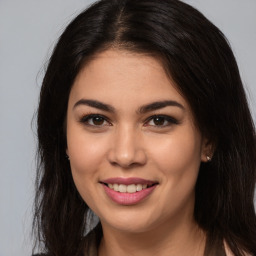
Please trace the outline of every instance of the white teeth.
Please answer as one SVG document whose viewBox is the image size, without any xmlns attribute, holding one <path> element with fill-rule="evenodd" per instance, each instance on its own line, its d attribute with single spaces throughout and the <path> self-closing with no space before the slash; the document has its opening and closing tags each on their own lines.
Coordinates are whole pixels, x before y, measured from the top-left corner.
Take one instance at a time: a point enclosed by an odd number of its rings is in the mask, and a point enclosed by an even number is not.
<svg viewBox="0 0 256 256">
<path fill-rule="evenodd" d="M 143 186 L 141 184 L 137 184 L 136 189 L 137 191 L 141 191 Z"/>
<path fill-rule="evenodd" d="M 119 192 L 124 193 L 127 191 L 127 186 L 122 184 L 120 184 L 119 187 Z"/>
<path fill-rule="evenodd" d="M 118 184 L 114 184 L 113 187 L 115 191 L 119 191 L 119 185 Z"/>
<path fill-rule="evenodd" d="M 136 191 L 136 185 L 134 184 L 130 184 L 132 185 L 128 185 L 127 188 L 127 192 L 130 193 L 135 193 Z"/>
<path fill-rule="evenodd" d="M 128 185 L 120 184 L 108 184 L 108 187 L 118 192 L 125 193 L 125 192 L 130 193 L 134 193 L 138 191 L 142 191 L 140 190 L 145 189 L 147 188 L 147 184 L 132 184 Z"/>
</svg>

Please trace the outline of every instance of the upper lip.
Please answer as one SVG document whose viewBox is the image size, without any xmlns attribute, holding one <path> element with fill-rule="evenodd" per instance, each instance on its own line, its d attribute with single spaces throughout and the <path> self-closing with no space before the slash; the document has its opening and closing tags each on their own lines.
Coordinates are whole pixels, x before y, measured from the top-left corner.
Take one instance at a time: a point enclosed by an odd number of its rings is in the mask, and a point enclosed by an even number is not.
<svg viewBox="0 0 256 256">
<path fill-rule="evenodd" d="M 112 177 L 114 178 L 110 178 L 103 180 L 101 180 L 101 183 L 112 184 L 122 184 L 126 185 L 135 184 L 145 184 L 150 185 L 158 183 L 158 182 L 150 180 L 143 179 L 138 177 L 131 177 L 127 178 L 121 177 Z"/>
</svg>

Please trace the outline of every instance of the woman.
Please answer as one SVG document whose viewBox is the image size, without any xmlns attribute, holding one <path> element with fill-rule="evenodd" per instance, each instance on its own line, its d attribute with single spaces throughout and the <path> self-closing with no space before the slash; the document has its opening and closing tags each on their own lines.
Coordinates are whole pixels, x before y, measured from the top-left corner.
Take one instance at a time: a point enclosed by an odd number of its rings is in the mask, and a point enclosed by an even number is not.
<svg viewBox="0 0 256 256">
<path fill-rule="evenodd" d="M 94 4 L 71 22 L 60 38 L 52 54 L 42 85 L 38 114 L 39 162 L 38 166 L 34 226 L 37 231 L 37 239 L 47 255 L 208 255 L 256 255 L 256 220 L 253 199 L 256 177 L 255 132 L 235 58 L 223 34 L 198 11 L 186 4 L 175 0 L 162 1 L 146 0 L 103 0 Z M 100 219 L 96 227 L 91 228 L 91 209 Z"/>
</svg>

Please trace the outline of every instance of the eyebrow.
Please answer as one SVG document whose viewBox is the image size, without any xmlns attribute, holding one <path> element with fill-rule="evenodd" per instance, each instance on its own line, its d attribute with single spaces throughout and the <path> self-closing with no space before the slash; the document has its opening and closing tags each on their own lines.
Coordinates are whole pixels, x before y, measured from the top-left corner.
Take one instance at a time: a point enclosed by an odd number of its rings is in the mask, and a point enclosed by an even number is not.
<svg viewBox="0 0 256 256">
<path fill-rule="evenodd" d="M 183 110 L 185 109 L 184 106 L 176 101 L 171 100 L 168 100 L 164 101 L 159 101 L 148 104 L 141 107 L 140 106 L 139 113 L 145 114 L 143 113 L 145 113 L 156 110 L 169 106 L 172 106 L 181 108 Z"/>
<path fill-rule="evenodd" d="M 75 104 L 73 108 L 73 109 L 77 107 L 77 106 L 84 105 L 99 109 L 105 111 L 113 113 L 115 112 L 115 109 L 111 106 L 107 104 L 94 100 L 84 99 L 82 99 L 75 103 Z"/>
<path fill-rule="evenodd" d="M 144 105 L 139 108 L 138 113 L 143 114 L 152 111 L 160 109 L 168 106 L 172 106 L 177 107 L 183 110 L 185 109 L 184 106 L 176 101 L 170 100 L 167 100 L 163 101 L 159 101 Z M 99 109 L 108 112 L 113 113 L 115 112 L 115 108 L 112 106 L 101 102 L 96 100 L 85 99 L 81 99 L 75 103 L 73 109 L 77 107 L 77 106 L 84 105 Z"/>
</svg>

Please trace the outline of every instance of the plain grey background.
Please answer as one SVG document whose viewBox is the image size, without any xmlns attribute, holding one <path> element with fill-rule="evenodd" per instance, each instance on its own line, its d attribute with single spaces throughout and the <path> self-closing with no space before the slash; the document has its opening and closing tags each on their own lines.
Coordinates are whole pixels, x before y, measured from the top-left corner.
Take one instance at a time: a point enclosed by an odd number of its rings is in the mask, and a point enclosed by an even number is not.
<svg viewBox="0 0 256 256">
<path fill-rule="evenodd" d="M 32 238 L 30 236 L 32 205 L 34 193 L 33 186 L 35 171 L 35 161 L 36 137 L 31 124 L 33 115 L 35 112 L 38 101 L 38 95 L 43 74 L 44 64 L 47 60 L 56 41 L 61 32 L 71 19 L 89 4 L 95 1 L 77 0 L 0 0 L 0 173 L 0 256 L 27 256 L 31 255 Z M 187 0 L 186 1 L 200 10 L 216 25 L 221 29 L 230 41 L 239 65 L 242 78 L 244 82 L 255 121 L 256 119 L 256 87 L 255 83 L 256 77 L 255 63 L 256 57 L 256 0 Z"/>
</svg>

